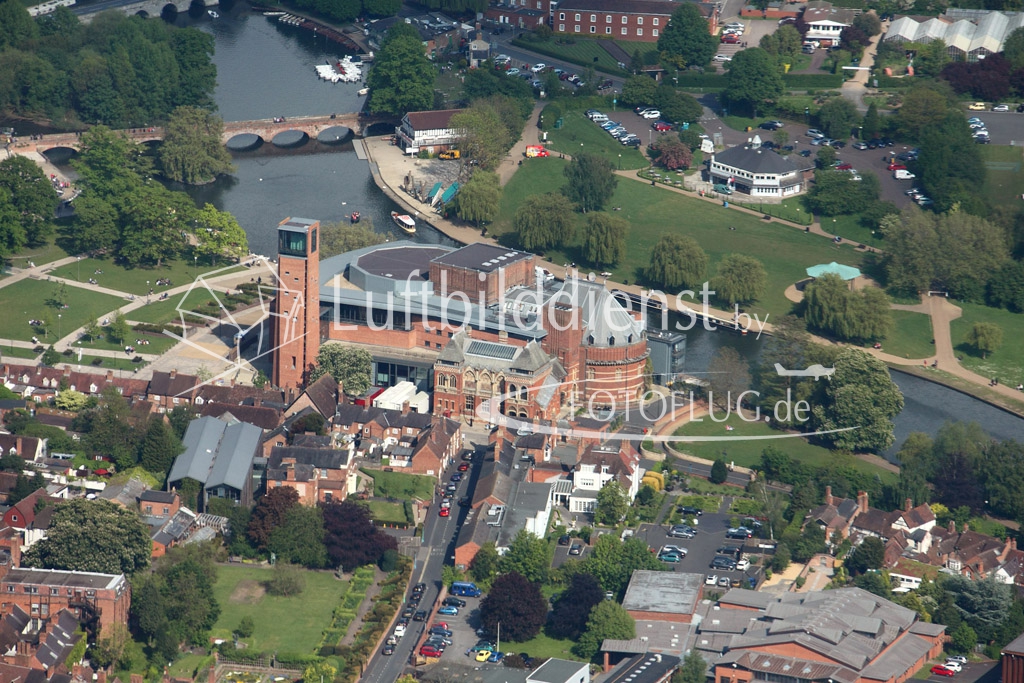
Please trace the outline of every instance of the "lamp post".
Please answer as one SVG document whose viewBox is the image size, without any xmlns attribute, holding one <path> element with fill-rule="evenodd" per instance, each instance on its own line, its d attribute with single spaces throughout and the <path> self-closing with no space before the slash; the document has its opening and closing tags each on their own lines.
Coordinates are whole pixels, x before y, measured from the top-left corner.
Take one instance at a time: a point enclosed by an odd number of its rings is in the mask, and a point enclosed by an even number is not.
<svg viewBox="0 0 1024 683">
<path fill-rule="evenodd" d="M 198 259 L 197 255 L 194 255 L 194 278 L 195 280 L 198 276 L 197 257 Z"/>
<path fill-rule="evenodd" d="M 61 319 L 62 315 L 58 312 L 58 341 L 59 341 L 62 335 L 61 334 Z"/>
<path fill-rule="evenodd" d="M 147 305 L 150 301 L 150 291 L 151 293 L 150 285 L 150 281 L 148 280 L 146 281 L 147 289 Z"/>
<path fill-rule="evenodd" d="M 77 262 L 78 276 L 77 278 L 79 282 L 81 281 L 80 274 L 80 268 L 81 256 L 77 256 L 79 257 L 76 257 Z"/>
<path fill-rule="evenodd" d="M 618 156 L 618 170 L 621 170 L 621 153 L 619 153 Z"/>
</svg>

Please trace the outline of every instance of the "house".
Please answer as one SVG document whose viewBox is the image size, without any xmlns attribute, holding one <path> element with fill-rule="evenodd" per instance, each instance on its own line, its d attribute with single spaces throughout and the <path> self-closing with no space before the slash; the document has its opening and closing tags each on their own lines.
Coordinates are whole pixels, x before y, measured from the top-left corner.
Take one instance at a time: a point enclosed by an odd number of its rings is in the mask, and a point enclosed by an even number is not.
<svg viewBox="0 0 1024 683">
<path fill-rule="evenodd" d="M 704 596 L 704 574 L 637 570 L 632 575 L 621 605 L 635 620 L 650 620 L 681 623 L 691 623 L 697 608 Z"/>
<path fill-rule="evenodd" d="M 0 455 L 17 455 L 27 462 L 33 462 L 46 456 L 46 439 L 33 437 L 9 434 L 0 434 Z"/>
<path fill-rule="evenodd" d="M 159 518 L 168 518 L 176 514 L 181 506 L 181 499 L 176 491 L 161 491 L 150 489 L 141 493 L 138 497 L 139 510 L 142 515 Z"/>
<path fill-rule="evenodd" d="M 39 489 L 9 508 L 3 515 L 3 521 L 4 525 L 13 528 L 23 530 L 30 528 L 36 520 L 36 505 L 39 500 L 47 501 L 48 497 L 44 489 Z"/>
<path fill-rule="evenodd" d="M 421 150 L 432 155 L 454 146 L 460 138 L 460 132 L 450 127 L 450 121 L 453 115 L 462 111 L 456 109 L 407 113 L 403 118 L 400 126 L 396 127 L 395 131 L 398 144 L 406 154 L 413 155 L 419 154 Z"/>
<path fill-rule="evenodd" d="M 10 365 L 4 364 L 0 370 L 0 374 L 4 385 L 23 398 L 38 403 L 44 403 L 55 397 L 62 385 L 68 388 L 90 396 L 98 396 L 109 387 L 113 387 L 123 396 L 130 400 L 145 395 L 148 385 L 148 381 L 131 378 L 116 378 L 112 370 L 102 374 L 98 374 L 75 371 L 68 364 L 61 368 L 54 368 L 43 366 Z"/>
<path fill-rule="evenodd" d="M 195 400 L 202 381 L 196 376 L 180 374 L 173 368 L 170 372 L 154 371 L 148 387 L 147 399 L 153 406 L 152 410 L 161 413 L 169 411 L 180 405 L 191 405 Z"/>
<path fill-rule="evenodd" d="M 583 450 L 572 474 L 573 490 L 569 500 L 570 513 L 593 513 L 598 493 L 606 484 L 613 480 L 619 483 L 632 501 L 638 492 L 644 471 L 640 466 L 640 455 L 629 440 L 611 440 L 602 444 L 590 444 Z"/>
<path fill-rule="evenodd" d="M 723 615 L 734 610 L 740 615 L 737 620 L 727 619 L 734 632 L 723 632 L 707 619 L 701 622 L 698 640 L 714 640 L 721 649 L 714 653 L 713 671 L 715 683 L 743 683 L 784 678 L 793 683 L 817 683 L 828 680 L 845 683 L 904 683 L 931 659 L 941 654 L 945 637 L 943 625 L 922 622 L 914 611 L 858 588 L 844 588 L 835 590 L 798 593 L 765 594 L 734 588 L 719 600 L 717 607 Z"/>
<path fill-rule="evenodd" d="M 1001 683 L 1024 683 L 1024 633 L 1002 648 L 1001 653 Z"/>
<path fill-rule="evenodd" d="M 225 498 L 246 506 L 251 506 L 258 481 L 254 481 L 253 466 L 262 436 L 262 429 L 244 422 L 232 424 L 210 417 L 202 417 L 194 420 L 189 425 L 183 439 L 185 451 L 174 460 L 167 482 L 169 488 L 178 488 L 184 479 L 189 478 L 199 482 L 203 487 L 203 493 L 200 497 L 200 509 L 205 512 L 209 497 Z"/>
<path fill-rule="evenodd" d="M 478 37 L 470 41 L 467 48 L 467 57 L 470 68 L 479 68 L 483 62 L 490 58 L 490 43 Z"/>
<path fill-rule="evenodd" d="M 532 30 L 541 25 L 545 25 L 549 23 L 553 3 L 549 0 L 501 0 L 503 1 L 489 5 L 484 12 L 484 18 L 501 27 L 511 26 L 523 30 Z"/>
<path fill-rule="evenodd" d="M 349 486 L 349 474 L 351 463 L 351 451 L 326 448 L 292 446 L 276 447 L 271 451 L 266 472 L 266 491 L 281 487 L 289 487 L 295 489 L 300 503 L 311 506 L 323 502 L 342 501 L 347 497 Z"/>
<path fill-rule="evenodd" d="M 197 515 L 188 508 L 182 506 L 162 524 L 151 533 L 151 558 L 155 559 L 164 555 L 169 548 L 182 544 L 188 537 L 197 521 Z"/>
<path fill-rule="evenodd" d="M 807 28 L 804 39 L 808 41 L 819 41 L 823 47 L 830 47 L 839 44 L 843 29 L 852 24 L 855 16 L 861 12 L 851 9 L 834 7 L 831 3 L 823 0 L 814 0 L 808 2 L 803 12 L 802 19 Z"/>
<path fill-rule="evenodd" d="M 51 616 L 33 618 L 17 605 L 12 605 L 0 620 L 0 662 L 45 671 L 48 676 L 66 671 L 66 660 L 84 634 L 76 633 L 81 627 L 74 614 L 64 608 Z"/>
<path fill-rule="evenodd" d="M 553 12 L 553 28 L 555 32 L 576 35 L 598 36 L 626 41 L 647 42 L 657 42 L 661 33 L 669 23 L 677 3 L 670 0 L 562 0 Z M 718 27 L 718 9 L 712 3 L 694 3 L 708 21 L 710 33 L 716 34 Z"/>
<path fill-rule="evenodd" d="M 205 402 L 199 410 L 199 416 L 208 416 L 220 419 L 226 422 L 246 422 L 257 426 L 266 431 L 272 431 L 280 426 L 283 420 L 283 409 L 263 404 L 259 405 L 249 405 L 218 402 Z"/>
<path fill-rule="evenodd" d="M 711 156 L 709 170 L 711 183 L 725 185 L 734 191 L 756 197 L 781 198 L 798 194 L 806 190 L 803 169 L 788 157 L 783 157 L 774 151 L 762 147 L 760 137 L 755 135 L 751 141 L 744 145 L 738 145 L 716 153 Z"/>
<path fill-rule="evenodd" d="M 340 392 L 342 388 L 328 372 L 309 385 L 308 385 L 286 409 L 284 413 L 286 418 L 295 416 L 305 410 L 312 410 L 322 416 L 326 422 L 330 422 L 334 416 L 339 402 Z"/>
<path fill-rule="evenodd" d="M 97 626 L 96 632 L 115 624 L 127 625 L 131 599 L 131 586 L 125 576 L 85 572 L 23 568 L 13 568 L 0 582 L 0 612 L 6 613 L 11 607 L 16 605 L 33 618 L 42 618 L 65 609 L 69 610 L 82 624 L 90 627 Z"/>
<path fill-rule="evenodd" d="M 134 477 L 123 484 L 114 484 L 106 486 L 97 496 L 97 498 L 110 501 L 121 507 L 134 510 L 137 508 L 138 500 L 148 489 L 148 485 L 144 482 Z"/>
</svg>

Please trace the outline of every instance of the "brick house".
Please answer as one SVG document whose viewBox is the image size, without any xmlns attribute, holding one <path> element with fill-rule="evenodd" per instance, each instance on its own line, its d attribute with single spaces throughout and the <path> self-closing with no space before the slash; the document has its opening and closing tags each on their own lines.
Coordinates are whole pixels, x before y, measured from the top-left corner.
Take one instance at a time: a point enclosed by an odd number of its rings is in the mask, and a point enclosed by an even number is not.
<svg viewBox="0 0 1024 683">
<path fill-rule="evenodd" d="M 668 0 L 563 0 L 553 12 L 553 29 L 556 33 L 611 38 L 624 41 L 657 42 L 660 35 L 668 24 L 678 3 Z M 695 3 L 708 21 L 710 33 L 717 33 L 718 11 L 714 5 L 706 3 Z"/>
<path fill-rule="evenodd" d="M 152 410 L 161 413 L 169 411 L 180 405 L 189 405 L 193 403 L 200 387 L 200 381 L 197 376 L 180 374 L 173 368 L 170 372 L 154 371 L 153 376 L 149 384 L 147 399 L 153 406 Z"/>
<path fill-rule="evenodd" d="M 39 489 L 14 505 L 5 512 L 3 516 L 3 521 L 4 525 L 18 529 L 25 530 L 32 526 L 36 518 L 36 512 L 35 507 L 38 500 L 49 500 L 45 489 Z"/>
<path fill-rule="evenodd" d="M 181 508 L 181 500 L 179 494 L 173 491 L 160 491 L 151 489 L 143 492 L 139 497 L 139 507 L 141 514 L 147 516 L 167 518 L 173 516 Z"/>
<path fill-rule="evenodd" d="M 94 621 L 98 625 L 97 632 L 114 624 L 127 625 L 131 599 L 131 586 L 125 576 L 85 572 L 22 568 L 13 568 L 0 582 L 0 612 L 7 613 L 15 604 L 32 617 L 45 618 L 67 608 L 84 625 Z"/>
<path fill-rule="evenodd" d="M 270 455 L 266 472 L 267 491 L 282 487 L 290 487 L 297 491 L 300 503 L 310 506 L 323 502 L 342 501 L 347 497 L 350 462 L 350 452 L 346 450 L 293 446 L 273 447 Z"/>
</svg>

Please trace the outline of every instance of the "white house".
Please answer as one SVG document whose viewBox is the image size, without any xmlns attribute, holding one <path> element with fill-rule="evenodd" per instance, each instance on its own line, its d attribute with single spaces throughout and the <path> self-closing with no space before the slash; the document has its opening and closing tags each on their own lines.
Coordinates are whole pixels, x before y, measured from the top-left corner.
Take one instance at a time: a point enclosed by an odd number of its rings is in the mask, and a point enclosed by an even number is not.
<svg viewBox="0 0 1024 683">
<path fill-rule="evenodd" d="M 851 25 L 857 12 L 851 9 L 833 7 L 830 2 L 822 1 L 808 2 L 803 14 L 803 20 L 808 29 L 804 39 L 808 41 L 818 41 L 825 47 L 839 44 L 843 29 Z"/>
<path fill-rule="evenodd" d="M 415 112 L 409 112 L 403 117 L 401 125 L 396 128 L 396 136 L 398 143 L 403 149 L 406 154 L 414 155 L 425 149 L 429 154 L 434 154 L 455 144 L 459 137 L 458 131 L 449 127 L 451 117 L 462 110 L 446 110 Z"/>
<path fill-rule="evenodd" d="M 640 455 L 626 442 L 611 441 L 601 445 L 591 445 L 584 451 L 576 465 L 573 474 L 573 490 L 569 498 L 570 512 L 591 513 L 596 506 L 597 493 L 608 483 L 614 479 L 621 485 L 632 502 L 638 492 L 644 471 L 640 466 Z"/>
<path fill-rule="evenodd" d="M 760 138 L 756 135 L 748 144 L 736 146 L 715 154 L 711 157 L 709 171 L 712 183 L 726 185 L 735 192 L 740 192 L 756 197 L 784 198 L 804 192 L 805 186 L 802 170 L 791 160 L 761 146 Z"/>
</svg>

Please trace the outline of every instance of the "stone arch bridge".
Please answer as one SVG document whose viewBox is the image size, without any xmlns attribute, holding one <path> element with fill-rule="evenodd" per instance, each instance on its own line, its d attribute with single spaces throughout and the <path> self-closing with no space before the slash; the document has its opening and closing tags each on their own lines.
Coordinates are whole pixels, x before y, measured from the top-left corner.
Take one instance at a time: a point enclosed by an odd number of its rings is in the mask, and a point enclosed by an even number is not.
<svg viewBox="0 0 1024 683">
<path fill-rule="evenodd" d="M 389 117 L 367 116 L 356 113 L 346 113 L 315 116 L 290 117 L 282 119 L 267 119 L 225 122 L 222 142 L 226 145 L 234 138 L 247 135 L 255 135 L 265 143 L 280 144 L 291 146 L 306 142 L 310 139 L 322 139 L 332 142 L 337 142 L 337 128 L 349 128 L 355 135 L 362 136 L 367 128 L 376 123 L 382 123 L 393 120 Z M 77 150 L 80 144 L 79 135 L 72 133 L 44 135 L 33 141 L 19 140 L 19 148 L 24 142 L 35 146 L 36 152 L 43 153 L 56 148 L 69 148 Z M 163 127 L 148 127 L 127 129 L 119 131 L 137 142 L 146 142 L 162 140 L 165 133 Z M 286 142 L 274 143 L 287 133 Z M 296 141 L 295 132 L 304 134 Z"/>
</svg>

